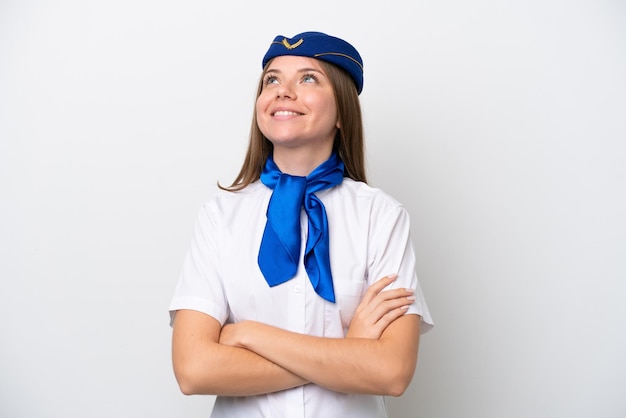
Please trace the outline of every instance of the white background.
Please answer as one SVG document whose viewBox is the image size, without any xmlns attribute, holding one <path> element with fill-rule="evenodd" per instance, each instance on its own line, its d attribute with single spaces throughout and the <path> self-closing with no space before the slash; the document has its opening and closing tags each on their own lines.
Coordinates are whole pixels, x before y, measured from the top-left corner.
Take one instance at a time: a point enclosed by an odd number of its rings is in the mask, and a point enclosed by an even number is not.
<svg viewBox="0 0 626 418">
<path fill-rule="evenodd" d="M 626 31 L 626 7 L 623 1 L 576 0 L 391 2 L 329 1 L 302 2 L 117 0 L 0 0 L 0 417 L 207 417 L 213 398 L 181 396 L 171 371 L 168 308 L 199 206 L 215 191 L 215 182 L 230 183 L 239 169 L 246 144 L 261 58 L 273 37 L 315 29 L 349 39 L 361 52 L 365 62 L 365 89 L 361 96 L 365 119 L 371 184 L 388 191 L 406 205 L 412 217 L 419 276 L 437 326 L 423 337 L 419 364 L 412 386 L 402 398 L 389 400 L 391 417 L 450 418 L 618 418 L 626 415 Z"/>
</svg>

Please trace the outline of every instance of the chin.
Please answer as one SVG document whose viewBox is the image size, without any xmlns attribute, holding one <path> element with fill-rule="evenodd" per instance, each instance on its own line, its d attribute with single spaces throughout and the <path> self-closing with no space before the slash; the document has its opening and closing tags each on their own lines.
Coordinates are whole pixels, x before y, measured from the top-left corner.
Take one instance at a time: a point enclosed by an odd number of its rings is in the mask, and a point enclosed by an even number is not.
<svg viewBox="0 0 626 418">
<path fill-rule="evenodd" d="M 274 136 L 270 137 L 266 136 L 271 143 L 275 146 L 294 146 L 298 144 L 298 139 L 293 136 L 283 135 L 279 136 Z"/>
</svg>

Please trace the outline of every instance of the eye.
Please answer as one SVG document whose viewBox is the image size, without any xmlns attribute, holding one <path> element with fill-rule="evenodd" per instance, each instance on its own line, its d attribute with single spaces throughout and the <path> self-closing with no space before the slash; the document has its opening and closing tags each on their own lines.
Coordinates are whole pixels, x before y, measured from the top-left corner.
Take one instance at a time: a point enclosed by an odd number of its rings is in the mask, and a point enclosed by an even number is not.
<svg viewBox="0 0 626 418">
<path fill-rule="evenodd" d="M 302 80 L 305 83 L 315 83 L 319 80 L 318 79 L 316 75 L 307 73 L 308 74 L 303 75 Z"/>
<path fill-rule="evenodd" d="M 274 84 L 278 84 L 278 79 L 275 75 L 271 74 L 267 74 L 264 78 L 263 84 L 266 85 Z"/>
</svg>

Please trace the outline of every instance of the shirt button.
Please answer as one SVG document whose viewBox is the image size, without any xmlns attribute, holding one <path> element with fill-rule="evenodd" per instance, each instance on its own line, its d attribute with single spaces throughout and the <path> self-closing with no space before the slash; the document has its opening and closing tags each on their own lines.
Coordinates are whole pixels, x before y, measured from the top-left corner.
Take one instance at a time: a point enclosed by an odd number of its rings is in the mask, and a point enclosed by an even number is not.
<svg viewBox="0 0 626 418">
<path fill-rule="evenodd" d="M 295 285 L 294 284 L 293 289 L 295 293 L 299 293 L 301 290 L 301 286 L 299 285 Z"/>
</svg>

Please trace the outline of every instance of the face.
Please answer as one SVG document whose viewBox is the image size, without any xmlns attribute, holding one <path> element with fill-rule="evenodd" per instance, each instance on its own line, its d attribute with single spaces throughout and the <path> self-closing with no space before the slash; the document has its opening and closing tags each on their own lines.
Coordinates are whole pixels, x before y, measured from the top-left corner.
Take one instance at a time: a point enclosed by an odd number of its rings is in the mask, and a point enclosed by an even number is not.
<svg viewBox="0 0 626 418">
<path fill-rule="evenodd" d="M 288 56 L 279 56 L 272 61 L 264 76 L 262 91 L 256 102 L 256 113 L 258 126 L 262 133 L 273 143 L 275 151 L 282 149 L 308 148 L 312 150 L 332 150 L 332 146 L 339 124 L 337 120 L 337 111 L 333 89 L 330 81 L 315 58 Z"/>
</svg>

